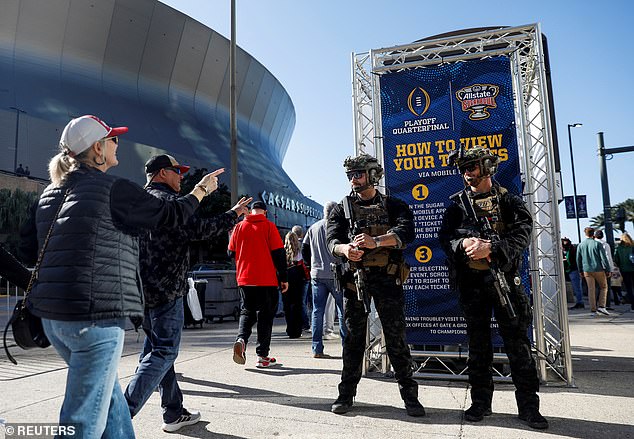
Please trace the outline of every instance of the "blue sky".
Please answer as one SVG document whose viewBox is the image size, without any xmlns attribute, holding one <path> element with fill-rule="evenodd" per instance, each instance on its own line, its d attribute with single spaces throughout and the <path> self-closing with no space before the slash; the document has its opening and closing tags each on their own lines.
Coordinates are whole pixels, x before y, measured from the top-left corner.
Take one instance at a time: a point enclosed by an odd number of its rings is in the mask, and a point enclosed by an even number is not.
<svg viewBox="0 0 634 439">
<path fill-rule="evenodd" d="M 353 125 L 351 91 L 351 53 L 408 43 L 421 38 L 461 29 L 488 26 L 517 26 L 539 22 L 548 39 L 564 191 L 565 195 L 573 195 L 567 125 L 580 122 L 582 127 L 572 129 L 577 193 L 587 195 L 589 217 L 603 213 L 597 147 L 597 132 L 603 131 L 607 148 L 634 145 L 634 51 L 632 41 L 631 21 L 634 17 L 634 3 L 626 0 L 587 1 L 558 0 L 525 2 L 492 0 L 484 3 L 458 0 L 450 3 L 437 1 L 319 0 L 237 0 L 237 44 L 260 61 L 285 87 L 295 106 L 297 123 L 283 167 L 304 194 L 323 204 L 330 200 L 340 200 L 349 190 L 341 163 L 353 150 Z M 230 0 L 169 0 L 164 2 L 226 36 L 230 37 Z M 634 152 L 615 155 L 607 164 L 612 205 L 634 196 L 631 178 L 634 170 Z M 565 219 L 562 202 L 560 209 L 562 234 L 576 241 L 576 221 Z M 581 219 L 581 229 L 589 224 L 589 219 Z M 632 233 L 632 222 L 626 228 Z"/>
</svg>

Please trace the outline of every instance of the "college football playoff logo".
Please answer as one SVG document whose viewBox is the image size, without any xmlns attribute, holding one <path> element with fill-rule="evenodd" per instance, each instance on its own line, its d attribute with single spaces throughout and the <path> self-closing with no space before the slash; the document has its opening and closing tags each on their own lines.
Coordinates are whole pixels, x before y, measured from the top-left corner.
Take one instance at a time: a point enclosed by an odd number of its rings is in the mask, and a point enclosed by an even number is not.
<svg viewBox="0 0 634 439">
<path fill-rule="evenodd" d="M 417 87 L 412 90 L 408 96 L 407 102 L 409 110 L 416 116 L 421 116 L 428 110 L 430 103 L 430 99 L 429 95 L 426 90 L 421 87 Z"/>
<path fill-rule="evenodd" d="M 456 94 L 457 99 L 461 102 L 463 112 L 470 112 L 469 119 L 474 120 L 481 120 L 486 119 L 491 116 L 487 110 L 497 107 L 496 102 L 496 98 L 499 92 L 499 86 L 491 84 L 473 84 L 457 91 Z"/>
</svg>

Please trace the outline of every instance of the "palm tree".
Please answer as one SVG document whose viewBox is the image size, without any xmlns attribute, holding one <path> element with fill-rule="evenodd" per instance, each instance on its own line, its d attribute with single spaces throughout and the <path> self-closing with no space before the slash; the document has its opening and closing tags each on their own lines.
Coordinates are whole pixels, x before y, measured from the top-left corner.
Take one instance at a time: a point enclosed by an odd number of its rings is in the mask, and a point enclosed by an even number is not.
<svg viewBox="0 0 634 439">
<path fill-rule="evenodd" d="M 628 199 L 610 208 L 611 218 L 614 219 L 619 208 L 623 208 L 625 211 L 625 221 L 632 221 L 634 225 L 634 199 Z M 590 224 L 592 227 L 602 229 L 605 225 L 604 213 L 603 213 L 591 218 Z"/>
</svg>

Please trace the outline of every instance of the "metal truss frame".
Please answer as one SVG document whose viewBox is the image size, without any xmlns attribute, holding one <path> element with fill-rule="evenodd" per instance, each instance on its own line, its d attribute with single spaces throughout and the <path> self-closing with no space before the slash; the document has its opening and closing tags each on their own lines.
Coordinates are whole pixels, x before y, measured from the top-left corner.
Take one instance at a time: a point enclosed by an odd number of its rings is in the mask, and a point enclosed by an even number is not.
<svg viewBox="0 0 634 439">
<path fill-rule="evenodd" d="M 458 32 L 399 46 L 389 47 L 352 55 L 352 76 L 355 153 L 365 152 L 374 155 L 382 162 L 383 155 L 379 76 L 383 73 L 503 55 L 511 59 L 518 144 L 525 199 L 534 219 L 534 228 L 530 248 L 530 269 L 533 297 L 534 327 L 534 348 L 537 354 L 538 371 L 542 382 L 573 384 L 563 264 L 559 243 L 560 227 L 558 214 L 553 135 L 550 117 L 551 113 L 545 67 L 544 42 L 539 23 L 525 26 Z M 465 358 L 466 352 L 450 352 L 454 347 L 446 345 L 447 351 L 440 352 L 412 351 L 413 356 L 419 365 L 416 376 L 449 379 L 464 379 L 465 367 L 454 367 L 448 359 Z M 364 371 L 387 373 L 389 369 L 379 323 L 375 313 L 370 315 Z M 430 359 L 445 372 L 426 374 L 424 370 Z M 507 381 L 510 374 L 498 371 L 496 380 Z"/>
</svg>

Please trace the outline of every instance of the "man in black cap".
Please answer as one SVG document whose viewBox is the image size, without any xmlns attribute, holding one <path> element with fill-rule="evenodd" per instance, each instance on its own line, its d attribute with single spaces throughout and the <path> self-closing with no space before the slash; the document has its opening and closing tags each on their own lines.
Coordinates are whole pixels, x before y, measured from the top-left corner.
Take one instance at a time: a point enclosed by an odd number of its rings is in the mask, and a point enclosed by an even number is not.
<svg viewBox="0 0 634 439">
<path fill-rule="evenodd" d="M 273 322 L 279 300 L 278 287 L 283 294 L 288 289 L 286 255 L 281 237 L 275 224 L 266 218 L 266 204 L 262 201 L 255 201 L 251 207 L 251 214 L 235 226 L 231 236 L 228 248 L 229 255 L 236 257 L 236 277 L 242 301 L 238 333 L 233 349 L 233 360 L 238 364 L 246 364 L 246 348 L 253 326 L 257 321 L 257 344 L 255 350 L 258 357 L 256 367 L 264 368 L 276 365 L 277 360 L 269 354 Z"/>
<path fill-rule="evenodd" d="M 183 298 L 187 291 L 186 273 L 189 269 L 189 242 L 193 240 L 203 240 L 229 232 L 241 215 L 248 213 L 247 206 L 251 199 L 242 197 L 232 209 L 214 218 L 204 219 L 194 215 L 185 226 L 174 228 L 158 228 L 140 238 L 140 257 L 141 275 L 145 299 L 145 313 L 143 325 L 146 336 L 137 371 L 124 392 L 132 416 L 136 415 L 158 386 L 164 418 L 163 431 L 173 432 L 184 426 L 198 422 L 201 417 L 200 412 L 191 412 L 183 407 L 183 396 L 176 380 L 174 363 L 177 358 L 184 321 Z M 162 154 L 150 158 L 145 165 L 147 180 L 146 190 L 157 198 L 174 199 L 178 197 L 183 176 L 191 168 L 180 164 L 171 156 Z"/>
</svg>

